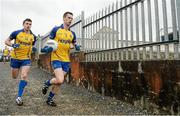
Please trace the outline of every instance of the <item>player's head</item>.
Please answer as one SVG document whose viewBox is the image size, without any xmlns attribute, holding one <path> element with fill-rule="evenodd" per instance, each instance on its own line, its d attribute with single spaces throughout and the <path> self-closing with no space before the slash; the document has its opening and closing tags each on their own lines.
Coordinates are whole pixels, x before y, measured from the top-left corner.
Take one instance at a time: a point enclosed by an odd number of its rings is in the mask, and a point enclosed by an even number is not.
<svg viewBox="0 0 180 116">
<path fill-rule="evenodd" d="M 9 47 L 5 46 L 5 50 L 6 49 Z"/>
<path fill-rule="evenodd" d="M 63 20 L 65 25 L 69 27 L 70 26 L 73 19 L 73 13 L 69 12 L 65 12 L 63 16 Z"/>
<path fill-rule="evenodd" d="M 32 24 L 32 20 L 28 18 L 23 21 L 23 26 L 25 31 L 29 31 L 31 28 Z"/>
</svg>

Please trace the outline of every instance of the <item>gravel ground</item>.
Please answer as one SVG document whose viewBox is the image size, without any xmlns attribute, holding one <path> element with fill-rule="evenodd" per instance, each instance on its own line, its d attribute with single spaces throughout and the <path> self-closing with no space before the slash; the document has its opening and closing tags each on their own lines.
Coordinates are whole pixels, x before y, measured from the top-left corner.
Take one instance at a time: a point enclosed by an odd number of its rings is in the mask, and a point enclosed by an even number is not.
<svg viewBox="0 0 180 116">
<path fill-rule="evenodd" d="M 29 78 L 28 85 L 25 90 L 23 97 L 24 106 L 17 106 L 15 102 L 15 98 L 17 93 L 17 89 L 18 81 L 11 78 L 10 74 L 10 70 L 9 63 L 4 64 L 0 62 L 0 115 L 43 115 L 41 114 L 48 115 L 64 115 L 62 114 L 71 115 L 73 114 L 78 115 L 117 115 L 144 114 L 148 114 L 147 111 L 143 110 L 140 108 L 133 106 L 130 104 L 108 97 L 101 96 L 100 94 L 91 92 L 84 88 L 71 85 L 66 83 L 62 84 L 60 93 L 55 97 L 55 100 L 58 105 L 59 106 L 55 107 L 47 106 L 45 102 L 47 95 L 45 97 L 41 92 L 41 90 L 43 82 L 49 78 L 53 78 L 51 77 L 53 76 L 35 67 L 31 67 L 31 70 L 29 74 Z"/>
</svg>

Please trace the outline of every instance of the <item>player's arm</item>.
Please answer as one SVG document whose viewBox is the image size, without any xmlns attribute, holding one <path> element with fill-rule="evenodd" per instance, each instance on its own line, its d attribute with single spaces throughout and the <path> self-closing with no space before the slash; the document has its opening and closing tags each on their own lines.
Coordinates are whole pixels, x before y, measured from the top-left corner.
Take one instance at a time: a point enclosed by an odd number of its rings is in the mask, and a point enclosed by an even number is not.
<svg viewBox="0 0 180 116">
<path fill-rule="evenodd" d="M 82 47 L 76 43 L 76 35 L 72 30 L 73 37 L 72 44 L 70 44 L 70 48 L 73 49 L 74 48 L 78 51 L 80 51 L 80 47 Z"/>
<path fill-rule="evenodd" d="M 35 46 L 36 40 L 37 42 L 37 38 L 33 33 L 34 39 L 34 40 L 32 44 L 32 51 L 35 52 L 37 51 L 37 48 Z"/>
<path fill-rule="evenodd" d="M 5 44 L 8 46 L 15 48 L 19 48 L 20 44 L 15 44 L 14 42 L 14 44 L 10 42 L 14 39 L 16 39 L 17 34 L 18 34 L 16 30 L 15 32 L 11 33 L 11 35 L 5 40 Z"/>
<path fill-rule="evenodd" d="M 52 52 L 53 50 L 53 48 L 48 46 L 43 46 L 45 47 L 41 49 L 42 54 L 43 53 L 47 53 L 45 54 Z M 56 35 L 57 27 L 54 27 L 51 31 L 49 35 L 49 39 L 53 39 L 52 40 L 54 39 Z"/>
<path fill-rule="evenodd" d="M 8 38 L 5 40 L 5 43 L 6 45 L 11 47 L 13 44 L 11 43 L 12 39 Z"/>
</svg>

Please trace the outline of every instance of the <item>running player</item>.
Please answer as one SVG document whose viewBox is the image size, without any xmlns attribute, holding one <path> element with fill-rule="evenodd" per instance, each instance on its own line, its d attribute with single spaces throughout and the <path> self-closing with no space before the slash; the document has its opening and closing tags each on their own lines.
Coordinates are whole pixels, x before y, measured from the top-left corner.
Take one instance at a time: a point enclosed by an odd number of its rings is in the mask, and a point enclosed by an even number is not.
<svg viewBox="0 0 180 116">
<path fill-rule="evenodd" d="M 18 75 L 20 71 L 20 76 L 21 78 L 19 82 L 18 93 L 17 97 L 16 98 L 16 102 L 19 106 L 23 105 L 22 97 L 24 89 L 27 85 L 28 73 L 30 69 L 31 61 L 31 54 L 32 50 L 35 50 L 33 46 L 34 45 L 36 40 L 36 36 L 34 35 L 30 29 L 31 29 L 32 24 L 32 20 L 28 18 L 23 21 L 23 29 L 15 31 L 10 34 L 9 38 L 6 39 L 5 44 L 9 46 L 13 47 L 13 49 L 11 53 L 11 58 L 10 62 L 12 78 L 16 79 L 18 76 Z M 14 40 L 14 42 L 11 41 Z"/>
<path fill-rule="evenodd" d="M 50 47 L 47 47 L 47 46 L 42 49 L 41 48 L 41 52 L 47 53 L 52 52 L 51 55 L 51 63 L 54 70 L 55 76 L 56 77 L 45 81 L 44 85 L 42 89 L 43 94 L 46 94 L 49 87 L 49 86 L 53 85 L 48 97 L 46 103 L 51 106 L 56 106 L 56 104 L 53 99 L 54 95 L 57 94 L 58 89 L 61 84 L 62 84 L 64 80 L 64 76 L 66 75 L 69 70 L 70 66 L 70 59 L 69 57 L 70 49 L 75 47 L 77 49 L 75 50 L 80 50 L 80 46 L 76 44 L 76 36 L 74 32 L 70 30 L 70 26 L 73 19 L 73 13 L 69 12 L 65 12 L 63 16 L 63 23 L 61 26 L 55 27 L 54 27 L 50 33 L 50 37 L 49 38 L 54 40 L 58 42 L 58 47 L 56 51 L 51 51 L 54 50 Z"/>
<path fill-rule="evenodd" d="M 7 46 L 5 46 L 5 49 L 3 51 L 3 61 L 5 64 L 6 60 L 8 60 L 9 54 L 10 52 Z"/>
</svg>

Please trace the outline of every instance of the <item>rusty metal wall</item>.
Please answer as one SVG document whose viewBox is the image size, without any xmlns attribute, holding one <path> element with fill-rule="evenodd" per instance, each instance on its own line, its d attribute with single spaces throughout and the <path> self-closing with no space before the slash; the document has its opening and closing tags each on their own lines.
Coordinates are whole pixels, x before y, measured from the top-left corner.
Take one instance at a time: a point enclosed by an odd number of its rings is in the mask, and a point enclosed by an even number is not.
<svg viewBox="0 0 180 116">
<path fill-rule="evenodd" d="M 71 55 L 71 66 L 72 70 L 71 75 L 72 80 L 82 86 L 92 91 L 100 92 L 102 95 L 106 95 L 114 97 L 118 99 L 125 100 L 132 103 L 143 98 L 148 99 L 148 101 L 156 104 L 160 107 L 166 107 L 171 106 L 177 109 L 176 105 L 180 103 L 180 60 L 174 60 L 152 61 L 118 61 L 100 62 L 102 61 L 96 62 L 82 62 L 83 57 L 84 59 L 83 53 L 75 53 Z"/>
<path fill-rule="evenodd" d="M 51 66 L 50 59 L 50 54 L 40 54 L 39 57 L 38 62 L 37 60 L 38 67 L 44 70 L 49 73 L 53 73 L 53 70 Z"/>
</svg>

